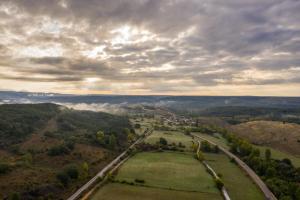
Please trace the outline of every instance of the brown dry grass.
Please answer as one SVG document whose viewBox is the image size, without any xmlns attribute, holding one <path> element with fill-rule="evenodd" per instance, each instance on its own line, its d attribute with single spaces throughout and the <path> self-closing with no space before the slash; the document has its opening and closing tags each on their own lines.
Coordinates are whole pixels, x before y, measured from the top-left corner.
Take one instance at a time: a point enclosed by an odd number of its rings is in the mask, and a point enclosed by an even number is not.
<svg viewBox="0 0 300 200">
<path fill-rule="evenodd" d="M 300 155 L 300 142 L 297 141 L 300 140 L 300 125 L 296 124 L 279 122 L 273 121 L 252 121 L 233 126 L 232 127 L 233 132 L 239 136 L 247 139 L 253 143 L 261 145 L 266 145 L 274 148 L 275 149 L 295 155 Z"/>
</svg>

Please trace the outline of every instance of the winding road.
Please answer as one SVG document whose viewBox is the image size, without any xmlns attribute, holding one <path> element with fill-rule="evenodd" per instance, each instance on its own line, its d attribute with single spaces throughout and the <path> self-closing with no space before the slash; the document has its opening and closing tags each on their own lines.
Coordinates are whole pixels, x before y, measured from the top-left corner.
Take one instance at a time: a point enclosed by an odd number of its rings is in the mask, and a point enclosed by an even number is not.
<svg viewBox="0 0 300 200">
<path fill-rule="evenodd" d="M 231 158 L 234 158 L 237 163 L 244 171 L 248 173 L 248 174 L 251 178 L 254 181 L 264 194 L 266 200 L 277 200 L 277 199 L 274 195 L 260 178 L 254 171 L 239 158 L 224 148 L 218 145 L 220 147 L 218 148 Z M 213 142 L 205 138 L 195 134 L 191 133 L 191 135 L 200 139 L 208 142 L 213 145 L 217 145 Z"/>
</svg>

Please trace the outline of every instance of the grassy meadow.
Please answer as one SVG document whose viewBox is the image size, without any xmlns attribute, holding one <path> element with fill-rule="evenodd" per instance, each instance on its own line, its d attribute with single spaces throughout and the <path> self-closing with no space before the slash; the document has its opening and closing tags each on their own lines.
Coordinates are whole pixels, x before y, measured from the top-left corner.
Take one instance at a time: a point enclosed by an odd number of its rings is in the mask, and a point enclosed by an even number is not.
<svg viewBox="0 0 300 200">
<path fill-rule="evenodd" d="M 91 199 L 92 200 L 121 200 L 119 199 L 126 200 L 162 200 L 177 199 L 192 200 L 196 199 L 203 200 L 222 200 L 222 198 L 219 194 L 211 193 L 190 192 L 182 191 L 168 190 L 164 189 L 147 187 L 135 186 L 128 185 L 115 183 L 111 183 L 106 185 L 101 189 L 97 191 Z"/>
<path fill-rule="evenodd" d="M 178 145 L 179 141 L 180 142 L 184 145 L 186 150 L 190 150 L 191 148 L 192 142 L 192 138 L 183 134 L 183 133 L 175 131 L 155 131 L 144 141 L 147 143 L 154 144 L 158 142 L 161 137 L 165 138 L 168 142 L 169 144 L 174 143 Z"/>
<path fill-rule="evenodd" d="M 264 196 L 263 195 L 259 189 L 252 181 L 247 175 L 246 173 L 239 168 L 236 164 L 232 163 L 226 155 L 221 153 L 217 154 L 208 153 L 210 154 L 205 154 L 205 158 L 210 166 L 219 174 L 221 174 L 221 177 L 230 196 L 232 200 L 263 200 Z"/>
<path fill-rule="evenodd" d="M 136 155 L 130 159 L 120 168 L 117 176 L 116 177 L 117 180 L 121 181 L 125 180 L 132 183 L 136 179 L 144 180 L 145 182 L 143 185 L 154 187 L 170 189 L 189 191 L 209 192 L 214 193 L 218 193 L 218 191 L 214 184 L 212 177 L 208 174 L 202 164 L 198 161 L 190 154 L 162 152 L 163 153 L 140 153 Z"/>
</svg>

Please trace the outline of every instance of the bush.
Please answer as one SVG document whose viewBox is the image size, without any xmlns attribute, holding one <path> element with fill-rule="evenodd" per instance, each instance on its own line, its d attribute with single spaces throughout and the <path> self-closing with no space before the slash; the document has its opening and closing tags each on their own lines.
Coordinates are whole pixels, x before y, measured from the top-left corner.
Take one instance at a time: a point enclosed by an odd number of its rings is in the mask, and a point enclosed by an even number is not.
<svg viewBox="0 0 300 200">
<path fill-rule="evenodd" d="M 48 154 L 50 156 L 56 156 L 65 154 L 69 154 L 70 153 L 70 149 L 66 146 L 68 145 L 62 144 L 60 145 L 54 146 L 49 149 Z"/>
<path fill-rule="evenodd" d="M 67 173 L 65 172 L 59 172 L 56 176 L 56 177 L 65 187 L 68 186 L 68 185 L 70 181 L 70 179 Z"/>
<path fill-rule="evenodd" d="M 0 163 L 0 174 L 4 174 L 10 171 L 10 165 L 6 163 Z"/>
<path fill-rule="evenodd" d="M 137 129 L 140 129 L 141 127 L 141 125 L 137 123 L 137 125 L 136 123 L 134 127 Z"/>
<path fill-rule="evenodd" d="M 221 190 L 224 185 L 224 184 L 220 178 L 215 178 L 214 180 L 217 188 L 220 190 Z"/>
<path fill-rule="evenodd" d="M 167 145 L 168 143 L 166 139 L 162 137 L 160 138 L 159 139 L 159 143 L 162 145 Z"/>
<path fill-rule="evenodd" d="M 234 163 L 235 165 L 236 163 L 236 162 L 235 158 L 231 157 L 230 160 L 230 162 Z"/>
<path fill-rule="evenodd" d="M 145 180 L 141 179 L 136 179 L 134 180 L 137 184 L 138 183 L 144 184 L 145 182 Z"/>
<path fill-rule="evenodd" d="M 10 194 L 8 199 L 11 200 L 20 200 L 21 198 L 20 199 L 20 194 L 16 192 L 15 192 L 11 194 Z"/>
<path fill-rule="evenodd" d="M 77 179 L 79 176 L 79 171 L 75 165 L 71 165 L 69 166 L 65 169 L 65 173 L 69 176 L 69 178 L 73 179 Z"/>
</svg>

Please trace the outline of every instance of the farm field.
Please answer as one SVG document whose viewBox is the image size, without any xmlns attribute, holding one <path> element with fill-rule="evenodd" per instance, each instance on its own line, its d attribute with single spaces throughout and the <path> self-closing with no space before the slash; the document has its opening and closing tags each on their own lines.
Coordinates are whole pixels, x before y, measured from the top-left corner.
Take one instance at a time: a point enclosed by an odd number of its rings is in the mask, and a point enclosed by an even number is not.
<svg viewBox="0 0 300 200">
<path fill-rule="evenodd" d="M 118 199 L 127 200 L 160 200 L 177 199 L 192 200 L 196 199 L 203 200 L 222 200 L 222 197 L 220 195 L 212 193 L 191 192 L 181 191 L 170 190 L 155 188 L 138 186 L 134 186 L 122 184 L 115 183 L 111 183 L 106 185 L 93 196 L 90 200 L 120 200 Z"/>
<path fill-rule="evenodd" d="M 183 133 L 175 131 L 155 131 L 144 141 L 147 143 L 154 144 L 158 142 L 161 137 L 165 138 L 168 142 L 169 144 L 172 143 L 178 144 L 180 142 L 184 145 L 187 150 L 191 149 L 192 142 L 192 138 L 183 134 Z"/>
<path fill-rule="evenodd" d="M 263 195 L 259 189 L 252 181 L 247 175 L 247 174 L 240 169 L 236 164 L 232 163 L 226 155 L 221 153 L 217 154 L 206 153 L 205 158 L 210 166 L 219 174 L 221 174 L 221 177 L 230 196 L 232 200 L 263 200 L 264 196 Z"/>
<path fill-rule="evenodd" d="M 140 153 L 136 155 L 130 159 L 120 168 L 117 176 L 116 177 L 117 180 L 121 181 L 125 180 L 129 182 L 134 182 L 135 179 L 145 180 L 144 185 L 154 187 L 188 191 L 195 191 L 217 193 L 219 192 L 215 186 L 212 177 L 208 174 L 203 166 L 200 162 L 193 158 L 193 154 L 174 153 L 168 152 L 154 153 L 150 153 Z"/>
<path fill-rule="evenodd" d="M 91 198 L 91 200 L 111 200 L 116 199 L 133 200 L 137 199 L 150 200 L 164 200 L 176 198 L 177 199 L 202 199 L 221 200 L 222 197 L 211 176 L 200 162 L 193 157 L 193 154 L 189 153 L 159 152 L 143 152 L 137 154 L 124 163 L 118 171 L 114 183 L 109 183 L 95 193 Z M 145 181 L 143 183 L 136 183 L 136 179 Z M 128 183 L 132 183 L 135 185 L 120 183 L 125 181 Z"/>
</svg>

